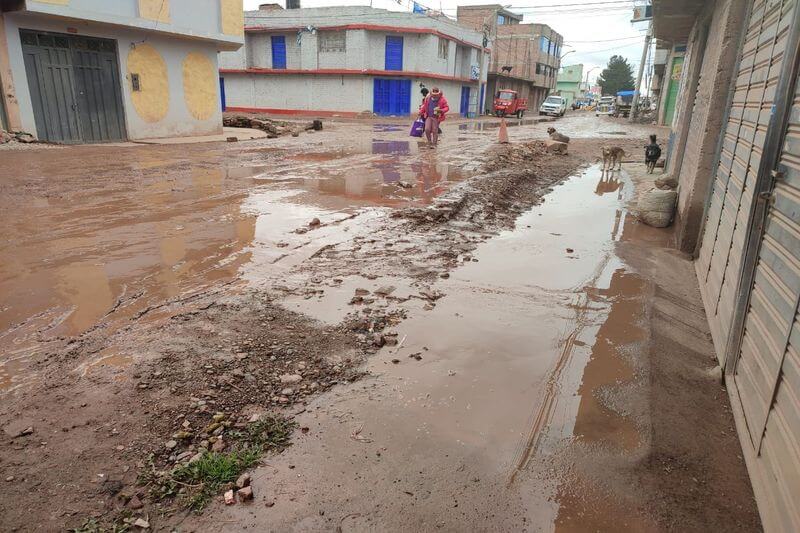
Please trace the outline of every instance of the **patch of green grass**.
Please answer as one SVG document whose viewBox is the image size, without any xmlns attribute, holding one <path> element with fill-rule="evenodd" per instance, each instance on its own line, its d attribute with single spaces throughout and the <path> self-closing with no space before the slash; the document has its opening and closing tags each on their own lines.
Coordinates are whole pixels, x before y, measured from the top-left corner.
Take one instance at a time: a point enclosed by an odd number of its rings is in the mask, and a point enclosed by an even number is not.
<svg viewBox="0 0 800 533">
<path fill-rule="evenodd" d="M 202 510 L 214 496 L 236 480 L 241 473 L 257 464 L 265 452 L 282 450 L 290 445 L 291 434 L 296 424 L 286 419 L 278 417 L 269 417 L 249 425 L 242 431 L 229 431 L 226 436 L 232 443 L 228 452 L 206 452 L 197 460 L 189 464 L 177 466 L 170 471 L 158 471 L 151 456 L 147 469 L 140 474 L 139 483 L 150 486 L 150 495 L 153 500 L 160 501 L 176 498 L 182 506 L 198 511 Z"/>
</svg>

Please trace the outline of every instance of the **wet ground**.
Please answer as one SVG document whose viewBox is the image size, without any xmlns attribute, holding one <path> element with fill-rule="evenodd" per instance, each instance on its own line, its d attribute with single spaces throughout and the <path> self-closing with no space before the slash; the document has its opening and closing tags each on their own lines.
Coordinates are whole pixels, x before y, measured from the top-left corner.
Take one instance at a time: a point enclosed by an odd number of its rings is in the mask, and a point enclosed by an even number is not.
<svg viewBox="0 0 800 533">
<path fill-rule="evenodd" d="M 689 260 L 672 252 L 670 231 L 644 227 L 630 214 L 629 201 L 642 178 L 634 169 L 606 174 L 593 164 L 602 144 L 623 144 L 631 154 L 653 129 L 578 113 L 552 124 L 576 140 L 570 160 L 546 155 L 519 165 L 520 179 L 532 179 L 522 168 L 534 168 L 539 185 L 530 190 L 493 172 L 482 178 L 498 130 L 496 121 L 446 124 L 442 145 L 434 152 L 410 138 L 401 123 L 338 123 L 299 138 L 175 147 L 79 147 L 3 154 L 1 225 L 7 229 L 1 245 L 0 390 L 12 407 L 1 420 L 8 436 L 25 424 L 52 420 L 42 400 L 91 409 L 85 430 L 114 432 L 104 447 L 135 441 L 136 412 L 127 430 L 115 417 L 143 374 L 159 368 L 159 353 L 176 353 L 170 317 L 186 318 L 223 300 L 267 297 L 278 306 L 313 321 L 334 340 L 340 324 L 363 317 L 398 316 L 389 328 L 399 343 L 365 350 L 364 378 L 298 402 L 296 443 L 253 473 L 255 502 L 231 507 L 215 504 L 201 516 L 177 514 L 155 527 L 197 531 L 288 530 L 314 531 L 613 530 L 755 530 L 759 525 L 724 394 L 714 379 L 710 343 Z M 29 463 L 10 452 L 26 449 L 11 439 L 0 463 L 4 475 L 32 481 L 38 495 L 66 499 L 43 523 L 23 525 L 8 505 L 0 507 L 14 526 L 34 530 L 109 512 L 109 502 L 85 511 Z M 544 138 L 547 125 L 524 119 L 508 128 L 512 143 Z M 234 328 L 219 318 L 197 324 L 210 335 L 208 349 L 226 350 L 222 336 Z M 132 472 L 95 457 L 99 474 L 130 482 Z M 85 437 L 49 436 L 50 445 L 93 446 Z M 172 397 L 158 396 L 162 404 L 179 405 L 181 382 L 176 377 Z M 133 446 L 120 454 L 119 465 L 136 463 Z M 34 416 L 24 398 L 34 391 L 38 405 Z M 351 347 L 334 343 L 325 350 L 350 354 Z M 44 455 L 57 468 L 61 447 Z M 682 363 L 676 368 L 663 361 L 663 353 Z M 57 358 L 60 379 L 47 372 Z M 105 389 L 115 392 L 103 409 Z M 443 221 L 430 217 L 449 208 Z M 487 179 L 499 185 L 481 189 Z"/>
</svg>

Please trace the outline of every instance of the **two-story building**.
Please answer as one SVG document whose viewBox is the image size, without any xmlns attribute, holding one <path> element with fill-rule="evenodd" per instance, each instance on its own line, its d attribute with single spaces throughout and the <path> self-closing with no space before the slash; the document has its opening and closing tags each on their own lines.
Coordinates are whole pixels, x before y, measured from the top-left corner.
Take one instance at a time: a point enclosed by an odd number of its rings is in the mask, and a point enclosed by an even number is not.
<svg viewBox="0 0 800 533">
<path fill-rule="evenodd" d="M 556 88 L 559 94 L 566 99 L 568 107 L 576 100 L 583 97 L 588 90 L 583 81 L 583 64 L 577 64 L 563 67 L 558 75 Z"/>
<path fill-rule="evenodd" d="M 563 45 L 563 37 L 545 24 L 522 24 L 523 16 L 512 12 L 500 5 L 480 5 L 476 6 L 458 6 L 457 11 L 457 19 L 460 24 L 481 31 L 492 43 L 491 58 L 488 70 L 486 101 L 484 105 L 485 110 L 489 111 L 493 103 L 490 97 L 502 89 L 516 90 L 522 97 L 529 99 L 529 108 L 534 109 L 555 89 L 557 76 L 560 66 L 560 56 Z"/>
<path fill-rule="evenodd" d="M 219 50 L 237 50 L 243 43 L 243 0 L 0 0 L 0 107 L 5 129 L 30 131 L 42 140 L 64 143 L 101 142 L 177 136 L 205 135 L 222 133 L 217 56 Z"/>
<path fill-rule="evenodd" d="M 441 88 L 448 99 L 452 115 L 477 113 L 478 107 L 482 35 L 445 18 L 406 12 L 395 12 L 367 7 L 340 7 L 284 9 L 274 4 L 265 4 L 257 11 L 245 12 L 245 47 L 237 52 L 220 54 L 220 71 L 226 110 L 314 116 L 354 116 L 364 113 L 401 116 L 415 113 L 421 102 L 420 86 Z"/>
</svg>

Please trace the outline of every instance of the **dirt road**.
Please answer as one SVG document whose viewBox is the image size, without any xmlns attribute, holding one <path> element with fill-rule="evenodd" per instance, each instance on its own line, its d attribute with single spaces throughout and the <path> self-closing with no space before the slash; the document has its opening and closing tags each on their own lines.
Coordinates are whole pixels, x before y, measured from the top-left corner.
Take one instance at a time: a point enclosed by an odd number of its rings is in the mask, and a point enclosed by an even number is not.
<svg viewBox="0 0 800 533">
<path fill-rule="evenodd" d="M 11 530 L 44 530 L 146 519 L 152 529 L 189 531 L 292 530 L 328 531 L 599 530 L 757 530 L 759 523 L 724 392 L 715 379 L 711 345 L 690 262 L 670 249 L 670 233 L 641 226 L 628 211 L 634 187 L 644 185 L 639 164 L 627 163 L 623 172 L 601 173 L 595 162 L 601 144 L 620 144 L 636 159 L 650 128 L 577 113 L 554 124 L 573 139 L 570 156 L 547 155 L 538 143 L 547 125 L 527 120 L 510 126 L 511 147 L 496 147 L 497 122 L 447 123 L 442 145 L 433 152 L 408 139 L 405 123 L 345 122 L 296 138 L 183 146 L 93 146 L 1 154 L 3 243 L 0 283 L 0 392 L 3 403 L 0 466 L 5 484 L 0 519 Z M 184 510 L 183 495 L 155 495 L 156 482 L 142 474 L 186 463 L 207 449 L 232 450 L 254 420 L 281 415 L 297 423 L 291 446 L 252 471 L 254 502 L 225 506 L 218 491 L 200 515 Z"/>
</svg>

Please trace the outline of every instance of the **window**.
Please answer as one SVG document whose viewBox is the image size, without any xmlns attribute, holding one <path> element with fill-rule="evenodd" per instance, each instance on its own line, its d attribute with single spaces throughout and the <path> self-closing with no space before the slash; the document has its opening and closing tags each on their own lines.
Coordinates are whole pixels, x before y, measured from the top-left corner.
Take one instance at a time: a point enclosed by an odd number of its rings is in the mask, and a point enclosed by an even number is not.
<svg viewBox="0 0 800 533">
<path fill-rule="evenodd" d="M 340 53 L 346 51 L 346 31 L 319 31 L 319 52 L 329 52 Z"/>
<path fill-rule="evenodd" d="M 447 59 L 448 57 L 449 45 L 449 41 L 444 38 L 439 38 L 438 45 L 438 57 L 441 59 Z"/>
<path fill-rule="evenodd" d="M 502 25 L 506 23 L 506 19 L 504 15 L 498 15 L 497 22 L 498 25 Z"/>
<path fill-rule="evenodd" d="M 548 38 L 542 35 L 541 40 L 541 45 L 540 47 L 541 51 L 550 54 L 552 50 L 552 41 Z"/>
</svg>

